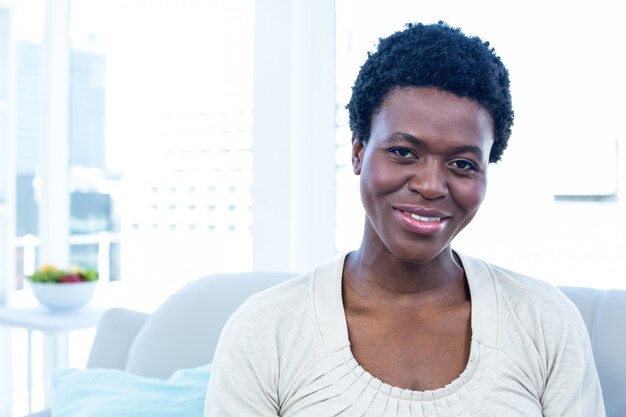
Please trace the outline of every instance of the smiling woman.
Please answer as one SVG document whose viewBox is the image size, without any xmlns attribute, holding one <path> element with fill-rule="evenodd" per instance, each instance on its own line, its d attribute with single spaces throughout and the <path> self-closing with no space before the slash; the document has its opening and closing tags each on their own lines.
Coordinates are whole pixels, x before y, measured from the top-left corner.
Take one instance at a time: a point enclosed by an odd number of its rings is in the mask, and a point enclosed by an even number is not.
<svg viewBox="0 0 626 417">
<path fill-rule="evenodd" d="M 206 417 L 251 415 L 260 416 L 434 417 L 506 415 L 524 417 L 601 417 L 605 415 L 601 391 L 585 326 L 575 306 L 554 286 L 495 266 L 452 249 L 451 242 L 473 219 L 486 195 L 488 163 L 499 161 L 511 134 L 513 114 L 507 69 L 489 44 L 442 22 L 433 25 L 413 24 L 380 41 L 377 51 L 369 55 L 357 77 L 348 106 L 352 136 L 352 167 L 359 180 L 365 219 L 361 247 L 292 280 L 250 298 L 226 323 L 217 348 L 205 411 Z"/>
</svg>

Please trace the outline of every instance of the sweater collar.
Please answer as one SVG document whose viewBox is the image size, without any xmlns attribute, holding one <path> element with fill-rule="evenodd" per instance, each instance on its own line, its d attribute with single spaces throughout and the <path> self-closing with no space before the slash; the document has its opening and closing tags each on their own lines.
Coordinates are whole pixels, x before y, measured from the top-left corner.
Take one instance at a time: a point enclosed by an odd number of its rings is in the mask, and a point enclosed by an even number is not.
<svg viewBox="0 0 626 417">
<path fill-rule="evenodd" d="M 342 296 L 342 279 L 344 263 L 347 253 L 339 255 L 334 261 L 317 268 L 314 272 L 313 286 L 315 310 L 321 335 L 326 349 L 327 354 L 344 348 L 350 345 L 346 319 Z M 471 299 L 471 317 L 472 339 L 486 346 L 493 347 L 497 346 L 497 330 L 498 326 L 497 299 L 494 284 L 493 272 L 490 265 L 481 260 L 458 253 L 462 263 L 468 281 Z"/>
</svg>

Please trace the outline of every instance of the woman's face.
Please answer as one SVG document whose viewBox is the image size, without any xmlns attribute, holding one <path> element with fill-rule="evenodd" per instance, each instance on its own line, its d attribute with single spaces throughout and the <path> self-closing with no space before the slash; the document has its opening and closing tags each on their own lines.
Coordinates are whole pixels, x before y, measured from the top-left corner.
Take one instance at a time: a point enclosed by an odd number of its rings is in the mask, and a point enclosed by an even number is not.
<svg viewBox="0 0 626 417">
<path fill-rule="evenodd" d="M 364 244 L 382 249 L 407 262 L 422 264 L 434 259 L 448 247 L 453 239 L 473 218 L 484 198 L 486 192 L 488 159 L 493 140 L 493 123 L 490 115 L 478 102 L 434 88 L 410 88 L 393 89 L 386 97 L 372 120 L 371 136 L 365 145 L 353 140 L 353 170 L 360 178 L 361 197 L 367 216 Z"/>
</svg>

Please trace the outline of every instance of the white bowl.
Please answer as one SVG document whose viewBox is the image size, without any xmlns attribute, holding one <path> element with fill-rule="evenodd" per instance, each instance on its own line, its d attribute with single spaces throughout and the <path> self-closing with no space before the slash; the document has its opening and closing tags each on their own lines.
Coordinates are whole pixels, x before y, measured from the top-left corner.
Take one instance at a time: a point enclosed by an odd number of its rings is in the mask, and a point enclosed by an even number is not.
<svg viewBox="0 0 626 417">
<path fill-rule="evenodd" d="M 88 304 L 93 296 L 97 281 L 88 281 L 72 283 L 54 283 L 34 282 L 28 281 L 35 297 L 39 303 L 52 310 L 65 310 L 78 308 Z"/>
</svg>

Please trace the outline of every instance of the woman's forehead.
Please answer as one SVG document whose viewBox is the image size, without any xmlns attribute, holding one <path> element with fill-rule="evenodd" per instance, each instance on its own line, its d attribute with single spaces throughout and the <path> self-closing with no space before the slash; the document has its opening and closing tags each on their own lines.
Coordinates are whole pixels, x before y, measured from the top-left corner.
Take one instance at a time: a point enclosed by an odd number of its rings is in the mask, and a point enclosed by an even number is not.
<svg viewBox="0 0 626 417">
<path fill-rule="evenodd" d="M 383 140 L 416 138 L 419 143 L 445 140 L 448 145 L 455 146 L 477 147 L 487 154 L 493 142 L 493 122 L 489 112 L 476 101 L 434 88 L 421 88 L 412 88 L 395 89 L 386 96 L 380 109 L 373 117 L 370 137 L 379 141 Z"/>
</svg>

